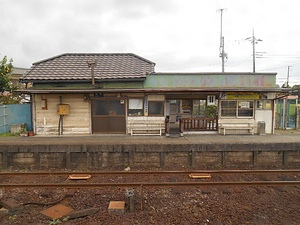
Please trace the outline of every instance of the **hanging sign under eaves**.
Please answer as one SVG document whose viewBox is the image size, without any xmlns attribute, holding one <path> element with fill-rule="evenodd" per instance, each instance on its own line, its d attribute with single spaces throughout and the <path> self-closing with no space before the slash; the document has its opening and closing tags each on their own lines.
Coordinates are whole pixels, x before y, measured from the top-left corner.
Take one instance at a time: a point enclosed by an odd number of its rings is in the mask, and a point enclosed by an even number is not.
<svg viewBox="0 0 300 225">
<path fill-rule="evenodd" d="M 259 93 L 251 92 L 226 92 L 225 97 L 225 99 L 260 99 L 260 95 Z"/>
</svg>

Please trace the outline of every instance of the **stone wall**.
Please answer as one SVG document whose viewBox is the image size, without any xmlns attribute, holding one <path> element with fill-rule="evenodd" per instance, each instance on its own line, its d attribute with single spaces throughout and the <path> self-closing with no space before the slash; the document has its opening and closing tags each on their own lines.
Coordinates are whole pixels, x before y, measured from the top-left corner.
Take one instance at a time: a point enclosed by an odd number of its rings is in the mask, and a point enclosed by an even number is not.
<svg viewBox="0 0 300 225">
<path fill-rule="evenodd" d="M 22 169 L 73 169 L 79 170 L 90 169 L 123 169 L 129 166 L 133 169 L 159 169 L 157 168 L 177 170 L 184 169 L 199 169 L 234 168 L 244 169 L 251 168 L 300 168 L 300 143 L 278 143 L 276 144 L 228 144 L 220 146 L 217 144 L 212 145 L 208 144 L 202 144 L 192 145 L 188 144 L 176 145 L 158 145 L 160 144 L 142 145 L 129 144 L 119 145 L 54 145 L 32 145 L 20 146 L 16 145 L 2 146 L 0 150 L 0 164 L 1 168 Z"/>
</svg>

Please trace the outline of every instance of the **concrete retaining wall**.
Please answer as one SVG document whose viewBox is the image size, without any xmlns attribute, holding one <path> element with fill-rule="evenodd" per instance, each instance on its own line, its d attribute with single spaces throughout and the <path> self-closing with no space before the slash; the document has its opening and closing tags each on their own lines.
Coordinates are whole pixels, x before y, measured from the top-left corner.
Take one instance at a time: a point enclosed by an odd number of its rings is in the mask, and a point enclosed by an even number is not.
<svg viewBox="0 0 300 225">
<path fill-rule="evenodd" d="M 183 144 L 169 145 L 151 144 L 138 145 L 132 144 L 116 145 L 112 144 L 108 145 L 25 145 L 22 146 L 14 145 L 1 146 L 0 153 L 0 165 L 2 168 L 25 169 L 45 169 L 54 168 L 79 169 L 123 169 L 128 166 L 134 169 L 153 169 L 157 168 L 172 169 L 182 169 L 186 168 L 197 169 L 222 168 L 262 168 L 266 167 L 270 168 L 296 168 L 300 167 L 300 143 L 282 143 L 272 144 L 267 144 Z"/>
</svg>

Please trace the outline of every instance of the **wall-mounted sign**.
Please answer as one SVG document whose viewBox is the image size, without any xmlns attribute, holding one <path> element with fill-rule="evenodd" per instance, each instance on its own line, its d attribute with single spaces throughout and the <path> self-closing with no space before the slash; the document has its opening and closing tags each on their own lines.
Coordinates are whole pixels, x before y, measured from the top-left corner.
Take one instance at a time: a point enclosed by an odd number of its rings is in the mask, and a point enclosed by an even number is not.
<svg viewBox="0 0 300 225">
<path fill-rule="evenodd" d="M 248 101 L 244 101 L 246 102 L 240 102 L 239 104 L 240 108 L 250 108 L 250 102 Z"/>
<path fill-rule="evenodd" d="M 260 99 L 260 94 L 252 92 L 226 92 L 225 99 Z"/>
<path fill-rule="evenodd" d="M 94 97 L 97 98 L 103 97 L 103 93 L 94 93 Z"/>
<path fill-rule="evenodd" d="M 147 116 L 148 116 L 148 98 L 149 97 L 145 96 L 144 101 L 144 115 Z"/>
<path fill-rule="evenodd" d="M 213 95 L 208 95 L 207 98 L 207 104 L 208 106 L 212 105 L 216 105 L 216 97 Z"/>
</svg>

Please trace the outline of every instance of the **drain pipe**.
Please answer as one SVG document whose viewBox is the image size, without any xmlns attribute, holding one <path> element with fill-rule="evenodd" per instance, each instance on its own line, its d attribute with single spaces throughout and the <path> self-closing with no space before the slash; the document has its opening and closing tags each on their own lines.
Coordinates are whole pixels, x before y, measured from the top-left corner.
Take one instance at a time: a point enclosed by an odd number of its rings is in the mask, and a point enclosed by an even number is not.
<svg viewBox="0 0 300 225">
<path fill-rule="evenodd" d="M 58 135 L 63 135 L 63 115 L 59 115 L 59 120 L 58 131 Z M 59 104 L 62 104 L 62 96 L 60 96 L 59 99 Z"/>
</svg>

